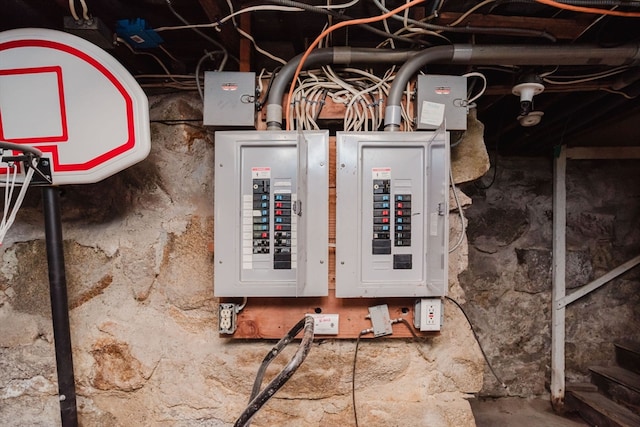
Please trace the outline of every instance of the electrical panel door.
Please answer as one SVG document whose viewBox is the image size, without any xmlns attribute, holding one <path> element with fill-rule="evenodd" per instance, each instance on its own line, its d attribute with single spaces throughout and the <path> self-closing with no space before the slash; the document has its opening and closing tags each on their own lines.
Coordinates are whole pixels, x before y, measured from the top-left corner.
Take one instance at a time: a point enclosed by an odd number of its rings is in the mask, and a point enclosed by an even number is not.
<svg viewBox="0 0 640 427">
<path fill-rule="evenodd" d="M 215 280 L 214 295 L 219 296 L 325 296 L 328 292 L 327 280 L 328 252 L 328 131 L 292 132 L 270 131 L 246 131 L 242 132 L 216 132 L 215 139 L 216 173 L 215 180 L 215 257 Z"/>
<path fill-rule="evenodd" d="M 449 161 L 447 132 L 337 132 L 336 274 L 336 296 L 341 297 L 361 297 L 444 296 L 447 290 L 448 204 Z"/>
</svg>

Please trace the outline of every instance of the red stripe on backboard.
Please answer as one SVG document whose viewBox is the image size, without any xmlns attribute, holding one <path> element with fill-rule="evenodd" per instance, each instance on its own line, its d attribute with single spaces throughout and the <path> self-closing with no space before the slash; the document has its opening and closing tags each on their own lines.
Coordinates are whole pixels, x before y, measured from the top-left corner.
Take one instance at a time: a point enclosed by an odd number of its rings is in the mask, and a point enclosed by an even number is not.
<svg viewBox="0 0 640 427">
<path fill-rule="evenodd" d="M 37 146 L 41 151 L 52 153 L 52 159 L 54 168 L 54 172 L 65 172 L 88 171 L 104 163 L 109 161 L 130 150 L 135 147 L 135 132 L 133 106 L 133 101 L 119 80 L 103 65 L 95 59 L 86 53 L 75 48 L 55 41 L 31 39 L 26 39 L 0 43 L 0 51 L 17 48 L 30 47 L 40 47 L 58 50 L 74 56 L 86 62 L 96 69 L 110 81 L 122 96 L 125 101 L 126 108 L 127 128 L 127 140 L 121 145 L 113 149 L 83 163 L 65 164 L 60 164 L 60 160 L 58 154 L 56 146 Z M 48 142 L 38 138 L 37 143 Z"/>
</svg>

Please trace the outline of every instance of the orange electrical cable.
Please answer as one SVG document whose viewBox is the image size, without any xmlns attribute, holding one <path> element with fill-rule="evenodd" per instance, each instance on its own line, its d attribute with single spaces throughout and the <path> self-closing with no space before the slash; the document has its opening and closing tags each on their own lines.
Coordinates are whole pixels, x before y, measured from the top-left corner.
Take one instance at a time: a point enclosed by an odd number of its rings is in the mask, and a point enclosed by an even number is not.
<svg viewBox="0 0 640 427">
<path fill-rule="evenodd" d="M 291 102 L 296 82 L 306 60 L 311 52 L 326 35 L 337 29 L 348 26 L 362 24 L 366 24 L 383 20 L 408 8 L 416 5 L 425 1 L 426 0 L 414 0 L 386 13 L 375 17 L 355 19 L 338 23 L 329 27 L 322 32 L 306 50 L 299 63 L 294 74 L 287 98 L 285 110 L 285 120 L 287 120 L 286 130 L 291 130 L 291 124 L 288 119 L 289 117 Z"/>
<path fill-rule="evenodd" d="M 566 4 L 557 2 L 553 0 L 534 0 L 537 2 L 543 4 L 561 9 L 594 14 L 605 15 L 619 16 L 626 17 L 640 17 L 640 12 L 629 12 L 586 7 Z"/>
</svg>

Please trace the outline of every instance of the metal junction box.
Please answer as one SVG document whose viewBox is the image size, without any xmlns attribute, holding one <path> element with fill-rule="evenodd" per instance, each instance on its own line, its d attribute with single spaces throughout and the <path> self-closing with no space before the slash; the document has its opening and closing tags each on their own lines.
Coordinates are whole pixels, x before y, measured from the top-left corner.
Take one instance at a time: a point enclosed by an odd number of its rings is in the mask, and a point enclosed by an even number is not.
<svg viewBox="0 0 640 427">
<path fill-rule="evenodd" d="M 205 72 L 204 91 L 203 124 L 214 126 L 234 126 L 255 127 L 255 73 L 251 72 Z"/>
<path fill-rule="evenodd" d="M 447 289 L 448 250 L 449 144 L 447 132 L 337 132 L 336 274 L 336 297 L 411 297 L 444 296 Z"/>
<path fill-rule="evenodd" d="M 285 131 L 230 131 L 215 133 L 215 216 L 214 295 L 221 297 L 272 297 L 327 296 L 328 289 L 328 131 L 289 132 Z"/>
<path fill-rule="evenodd" d="M 446 130 L 466 130 L 468 109 L 467 100 L 467 78 L 463 76 L 443 75 L 419 75 L 417 81 L 416 112 L 417 110 L 416 125 L 418 130 L 434 130 L 439 128 L 444 118 Z"/>
</svg>

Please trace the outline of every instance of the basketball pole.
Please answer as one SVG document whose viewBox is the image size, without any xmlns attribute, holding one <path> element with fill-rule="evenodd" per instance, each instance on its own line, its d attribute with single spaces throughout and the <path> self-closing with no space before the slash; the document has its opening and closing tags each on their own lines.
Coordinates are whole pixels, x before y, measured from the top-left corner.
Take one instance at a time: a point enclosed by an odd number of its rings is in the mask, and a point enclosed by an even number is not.
<svg viewBox="0 0 640 427">
<path fill-rule="evenodd" d="M 45 222 L 45 234 L 50 290 L 50 295 L 56 359 L 58 383 L 62 427 L 77 427 L 78 423 L 70 330 L 66 280 L 59 197 L 58 188 L 46 185 L 43 189 L 43 206 Z"/>
</svg>

